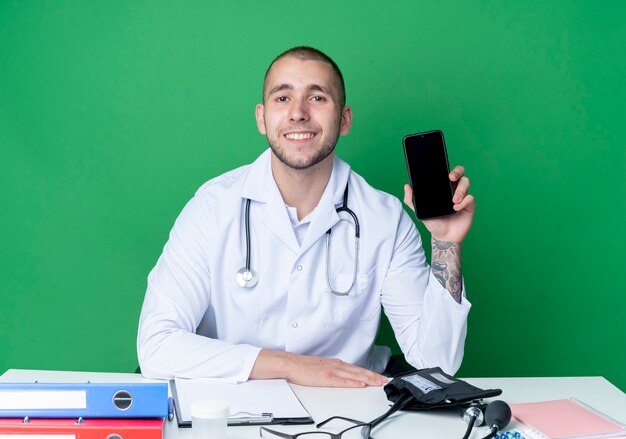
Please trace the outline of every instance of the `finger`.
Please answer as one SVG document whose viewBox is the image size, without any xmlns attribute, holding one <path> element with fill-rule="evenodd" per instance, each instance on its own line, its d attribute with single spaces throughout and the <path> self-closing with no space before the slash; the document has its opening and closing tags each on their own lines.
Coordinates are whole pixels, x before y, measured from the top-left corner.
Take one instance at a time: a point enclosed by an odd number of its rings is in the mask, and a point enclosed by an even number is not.
<svg viewBox="0 0 626 439">
<path fill-rule="evenodd" d="M 330 387 L 353 388 L 362 388 L 367 386 L 367 384 L 361 381 L 338 377 L 333 377 L 322 386 L 325 387 Z"/>
<path fill-rule="evenodd" d="M 380 375 L 368 369 L 363 368 L 359 366 L 348 363 L 341 361 L 338 367 L 335 367 L 334 370 L 346 377 L 359 377 L 376 378 Z"/>
<path fill-rule="evenodd" d="M 366 377 L 362 375 L 346 374 L 345 371 L 333 371 L 330 376 L 328 376 L 325 382 L 324 386 L 340 387 L 358 387 L 375 386 L 379 385 L 369 381 Z"/>
<path fill-rule="evenodd" d="M 468 193 L 470 188 L 470 181 L 468 177 L 463 176 L 458 182 L 453 198 L 453 203 L 460 203 L 465 197 Z"/>
<path fill-rule="evenodd" d="M 453 207 L 455 211 L 467 210 L 473 212 L 475 211 L 475 203 L 476 205 L 475 199 L 473 195 L 469 194 L 461 201 L 461 203 L 456 204 L 455 203 Z"/>
<path fill-rule="evenodd" d="M 460 166 L 456 166 L 449 174 L 449 177 L 452 182 L 456 182 L 457 181 L 463 177 L 465 173 L 465 169 L 464 167 L 459 165 Z"/>
<path fill-rule="evenodd" d="M 413 198 L 413 192 L 411 186 L 405 183 L 404 188 L 404 203 L 408 206 L 414 211 Z"/>
<path fill-rule="evenodd" d="M 379 374 L 370 371 L 369 370 L 367 374 L 363 376 L 364 378 L 363 382 L 369 386 L 380 386 L 385 384 L 388 382 L 387 378 Z"/>
<path fill-rule="evenodd" d="M 362 382 L 367 385 L 372 386 L 379 386 L 387 383 L 387 378 L 382 375 L 378 374 L 367 369 L 345 363 L 346 367 L 340 368 L 336 370 L 337 375 L 343 378 Z"/>
</svg>

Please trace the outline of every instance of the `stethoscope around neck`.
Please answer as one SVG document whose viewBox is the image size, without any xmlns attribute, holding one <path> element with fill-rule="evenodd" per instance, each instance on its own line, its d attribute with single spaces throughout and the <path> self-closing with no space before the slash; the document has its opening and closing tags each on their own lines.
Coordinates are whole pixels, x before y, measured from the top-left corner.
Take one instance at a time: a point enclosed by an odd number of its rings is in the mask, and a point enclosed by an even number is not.
<svg viewBox="0 0 626 439">
<path fill-rule="evenodd" d="M 326 281 L 329 292 L 341 296 L 347 296 L 355 284 L 358 268 L 359 243 L 360 235 L 360 228 L 358 219 L 355 213 L 347 206 L 348 200 L 348 182 L 344 191 L 342 206 L 335 209 L 337 213 L 344 212 L 350 215 L 354 221 L 355 229 L 355 257 L 354 270 L 351 284 L 345 291 L 336 291 L 332 286 L 330 278 L 330 242 L 332 227 L 326 233 L 325 260 L 325 269 Z M 246 261 L 245 266 L 239 269 L 236 274 L 236 280 L 239 286 L 246 288 L 253 288 L 258 282 L 258 275 L 256 271 L 251 268 L 251 255 L 250 218 L 250 206 L 251 200 L 247 197 L 245 208 L 245 216 L 244 220 L 245 224 L 246 248 Z"/>
</svg>

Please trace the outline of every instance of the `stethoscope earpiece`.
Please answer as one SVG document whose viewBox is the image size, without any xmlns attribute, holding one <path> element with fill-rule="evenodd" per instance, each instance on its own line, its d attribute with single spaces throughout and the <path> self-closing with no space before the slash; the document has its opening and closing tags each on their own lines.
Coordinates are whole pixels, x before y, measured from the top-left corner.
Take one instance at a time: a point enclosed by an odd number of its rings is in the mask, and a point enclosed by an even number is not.
<svg viewBox="0 0 626 439">
<path fill-rule="evenodd" d="M 252 269 L 248 269 L 245 267 L 243 267 L 237 271 L 236 276 L 236 280 L 239 286 L 245 288 L 249 288 L 253 287 L 257 284 L 258 280 L 258 276 L 256 272 Z"/>
</svg>

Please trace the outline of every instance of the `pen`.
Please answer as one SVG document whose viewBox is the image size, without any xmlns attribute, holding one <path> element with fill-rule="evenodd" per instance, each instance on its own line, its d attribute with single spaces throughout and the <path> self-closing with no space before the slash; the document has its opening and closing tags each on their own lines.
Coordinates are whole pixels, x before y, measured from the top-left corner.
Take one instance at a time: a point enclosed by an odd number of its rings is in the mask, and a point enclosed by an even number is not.
<svg viewBox="0 0 626 439">
<path fill-rule="evenodd" d="M 248 412 L 238 412 L 228 417 L 228 425 L 253 425 L 268 424 L 272 424 L 274 419 L 272 413 L 267 413 L 255 414 Z"/>
<path fill-rule="evenodd" d="M 168 397 L 168 421 L 169 421 L 173 420 L 174 416 L 174 400 L 172 397 Z"/>
</svg>

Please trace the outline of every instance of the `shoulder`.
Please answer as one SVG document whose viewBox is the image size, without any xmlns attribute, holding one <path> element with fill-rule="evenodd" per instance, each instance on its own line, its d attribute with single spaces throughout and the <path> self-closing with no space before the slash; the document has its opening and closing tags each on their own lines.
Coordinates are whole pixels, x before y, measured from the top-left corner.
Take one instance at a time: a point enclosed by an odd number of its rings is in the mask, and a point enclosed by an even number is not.
<svg viewBox="0 0 626 439">
<path fill-rule="evenodd" d="M 204 221 L 208 219 L 217 220 L 225 215 L 223 214 L 230 209 L 236 209 L 240 208 L 242 186 L 248 171 L 250 165 L 245 165 L 208 180 L 199 187 L 192 198 L 188 201 L 180 217 L 189 217 Z"/>
<path fill-rule="evenodd" d="M 242 189 L 251 166 L 248 164 L 222 174 L 207 181 L 199 187 L 194 196 L 193 200 L 206 209 L 213 209 L 217 208 L 221 209 L 229 207 L 231 204 L 235 207 L 240 207 Z"/>
<path fill-rule="evenodd" d="M 359 201 L 359 208 L 369 210 L 384 212 L 388 215 L 391 214 L 399 215 L 403 211 L 402 204 L 398 198 L 393 195 L 373 187 L 359 174 L 352 170 L 350 176 L 350 190 L 355 194 L 355 198 Z"/>
<path fill-rule="evenodd" d="M 262 200 L 269 184 L 270 179 L 273 183 L 272 174 L 270 168 L 270 150 L 268 148 L 252 163 L 234 169 L 216 177 L 208 181 L 201 186 L 196 193 L 196 196 L 209 199 L 217 197 L 220 202 L 231 202 L 238 203 L 241 198 L 249 198 L 255 200 Z"/>
<path fill-rule="evenodd" d="M 237 168 L 220 175 L 209 180 L 200 186 L 196 192 L 196 196 L 209 196 L 215 193 L 221 193 L 236 190 L 241 188 L 251 165 L 248 164 Z"/>
<path fill-rule="evenodd" d="M 350 189 L 355 195 L 347 202 L 352 205 L 361 226 L 360 231 L 364 248 L 375 249 L 372 253 L 375 259 L 372 263 L 377 265 L 382 270 L 390 266 L 392 259 L 406 249 L 412 252 L 419 252 L 421 248 L 421 239 L 415 224 L 404 208 L 402 203 L 396 196 L 375 188 L 366 182 L 364 178 L 353 171 L 350 176 Z"/>
</svg>

